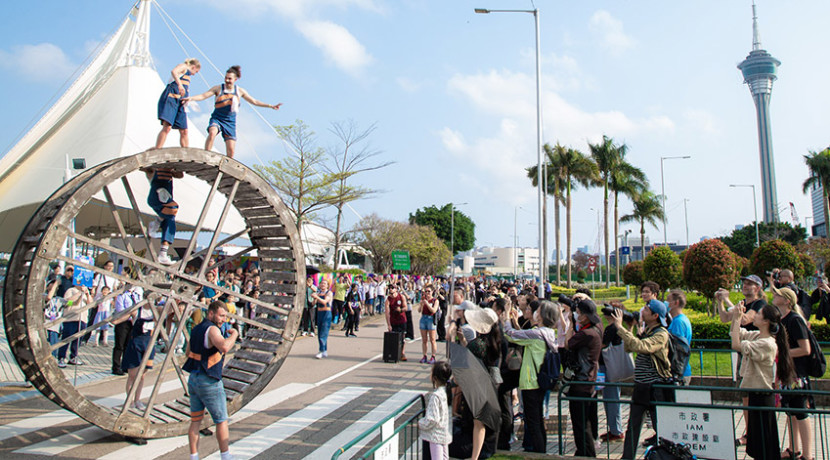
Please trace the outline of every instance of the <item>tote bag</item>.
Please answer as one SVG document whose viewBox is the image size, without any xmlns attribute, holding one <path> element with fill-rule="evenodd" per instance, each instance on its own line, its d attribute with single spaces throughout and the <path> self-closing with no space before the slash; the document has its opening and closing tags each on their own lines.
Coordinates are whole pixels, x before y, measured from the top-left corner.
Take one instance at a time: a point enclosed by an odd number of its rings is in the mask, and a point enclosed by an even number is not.
<svg viewBox="0 0 830 460">
<path fill-rule="evenodd" d="M 630 354 L 625 352 L 624 346 L 622 343 L 618 345 L 611 345 L 601 350 L 606 369 L 605 375 L 608 382 L 618 382 L 631 379 L 634 375 L 634 362 Z"/>
</svg>

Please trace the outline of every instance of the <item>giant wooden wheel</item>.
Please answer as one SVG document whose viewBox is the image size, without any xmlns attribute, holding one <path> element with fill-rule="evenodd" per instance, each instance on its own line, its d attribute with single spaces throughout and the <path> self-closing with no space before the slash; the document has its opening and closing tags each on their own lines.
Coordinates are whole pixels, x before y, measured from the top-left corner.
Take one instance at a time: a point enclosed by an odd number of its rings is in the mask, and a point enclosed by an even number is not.
<svg viewBox="0 0 830 460">
<path fill-rule="evenodd" d="M 194 293 L 207 282 L 204 275 L 213 268 L 247 255 L 258 256 L 261 281 L 259 299 L 249 298 L 213 284 L 215 291 L 229 293 L 255 306 L 255 314 L 232 315 L 245 329 L 235 349 L 225 358 L 223 381 L 227 394 L 229 415 L 239 410 L 269 384 L 286 357 L 296 335 L 304 302 L 305 284 L 305 262 L 299 235 L 290 213 L 273 190 L 257 173 L 231 158 L 198 149 L 176 148 L 152 150 L 129 157 L 120 158 L 89 168 L 54 192 L 35 213 L 19 238 L 9 265 L 3 308 L 6 332 L 13 354 L 28 380 L 46 397 L 100 428 L 127 436 L 153 438 L 185 434 L 190 423 L 186 373 L 179 368 L 185 358 L 172 352 L 156 357 L 154 370 L 147 374 L 143 396 L 147 408 L 141 410 L 102 402 L 81 390 L 67 370 L 59 368 L 52 351 L 101 324 L 90 324 L 77 334 L 52 346 L 48 343 L 46 330 L 64 320 L 47 321 L 44 316 L 44 288 L 50 264 L 58 260 L 144 288 L 144 303 L 173 299 L 156 308 L 151 344 L 160 339 L 171 349 L 179 341 L 188 339 L 184 324 L 194 309 L 203 307 L 194 300 Z M 133 191 L 147 188 L 147 180 L 136 172 L 144 168 L 172 168 L 185 173 L 185 180 L 205 189 L 197 203 L 178 203 L 201 208 L 196 223 L 185 227 L 192 232 L 179 264 L 168 266 L 157 263 L 158 238 L 148 233 L 147 224 L 153 215 L 146 213 L 146 196 Z M 67 257 L 63 249 L 68 241 L 113 254 L 141 272 L 137 281 Z M 75 229 L 75 221 L 93 210 L 118 230 L 104 238 Z M 210 262 L 216 248 L 233 240 L 240 251 Z M 165 317 L 171 317 L 176 326 L 173 335 L 160 325 Z M 111 299 L 124 290 L 123 286 L 101 300 Z M 145 354 L 139 372 L 144 369 L 150 350 Z M 121 389 L 124 384 L 123 378 L 112 380 Z M 135 250 L 138 241 L 150 250 Z M 228 230 L 229 223 L 235 219 L 238 227 Z M 197 241 L 203 245 L 207 247 L 197 252 Z M 124 316 L 109 317 L 110 323 Z M 187 275 L 184 267 L 192 266 Z"/>
</svg>

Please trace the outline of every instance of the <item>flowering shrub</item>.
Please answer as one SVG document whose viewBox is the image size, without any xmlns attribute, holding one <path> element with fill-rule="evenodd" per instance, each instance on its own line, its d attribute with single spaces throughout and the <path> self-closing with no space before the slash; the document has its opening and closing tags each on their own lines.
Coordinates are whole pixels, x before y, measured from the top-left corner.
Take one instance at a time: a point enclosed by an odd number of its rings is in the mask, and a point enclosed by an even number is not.
<svg viewBox="0 0 830 460">
<path fill-rule="evenodd" d="M 679 286 L 682 280 L 682 264 L 680 258 L 672 250 L 665 246 L 654 248 L 645 258 L 643 264 L 643 275 L 646 280 L 653 281 L 659 284 L 664 294 L 670 289 Z"/>
<path fill-rule="evenodd" d="M 800 258 L 793 246 L 786 242 L 781 240 L 771 240 L 763 243 L 757 248 L 753 252 L 750 259 L 750 272 L 757 275 L 764 280 L 769 276 L 765 274 L 775 268 L 792 270 L 797 280 L 804 276 L 804 267 Z"/>
<path fill-rule="evenodd" d="M 741 272 L 737 257 L 720 239 L 710 239 L 692 245 L 688 250 L 683 265 L 683 277 L 687 287 L 698 291 L 708 299 L 712 299 L 715 291 L 721 288 L 730 288 L 735 285 L 739 278 Z"/>
</svg>

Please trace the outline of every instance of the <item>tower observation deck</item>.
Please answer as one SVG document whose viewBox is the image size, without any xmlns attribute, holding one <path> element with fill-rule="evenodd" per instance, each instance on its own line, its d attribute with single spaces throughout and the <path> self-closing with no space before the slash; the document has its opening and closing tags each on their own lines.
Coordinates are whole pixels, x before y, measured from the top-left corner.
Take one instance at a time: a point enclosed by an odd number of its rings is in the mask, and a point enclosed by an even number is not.
<svg viewBox="0 0 830 460">
<path fill-rule="evenodd" d="M 752 50 L 743 62 L 738 65 L 744 77 L 744 82 L 749 86 L 756 108 L 756 114 L 758 129 L 759 149 L 764 214 L 764 222 L 768 223 L 778 221 L 777 204 L 777 196 L 769 110 L 769 105 L 773 83 L 777 78 L 777 67 L 782 63 L 765 50 L 761 49 L 760 39 L 757 24 L 756 7 L 753 1 L 753 43 Z"/>
</svg>

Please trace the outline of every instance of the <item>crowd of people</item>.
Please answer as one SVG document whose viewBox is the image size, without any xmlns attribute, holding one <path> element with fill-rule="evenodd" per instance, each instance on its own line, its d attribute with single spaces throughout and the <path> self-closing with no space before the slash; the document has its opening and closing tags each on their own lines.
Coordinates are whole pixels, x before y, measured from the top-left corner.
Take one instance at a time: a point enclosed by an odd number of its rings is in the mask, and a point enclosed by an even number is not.
<svg viewBox="0 0 830 460">
<path fill-rule="evenodd" d="M 412 342 L 417 322 L 421 340 L 421 364 L 433 365 L 430 378 L 435 388 L 420 427 L 426 450 L 435 457 L 484 458 L 519 441 L 525 451 L 546 453 L 548 442 L 545 422 L 554 388 L 544 386 L 540 373 L 551 359 L 566 393 L 576 455 L 594 457 L 602 443 L 623 442 L 623 459 L 635 459 L 641 446 L 656 444 L 655 436 L 639 442 L 646 417 L 656 427 L 658 403 L 675 400 L 673 386 L 691 384 L 689 359 L 677 366 L 677 344 L 692 345 L 692 324 L 684 313 L 687 298 L 682 290 L 671 290 L 661 295 L 660 285 L 648 280 L 638 287 L 642 300 L 640 311 L 631 311 L 615 300 L 598 307 L 589 289 L 553 299 L 549 287 L 540 299 L 536 283 L 461 279 L 451 286 L 447 278 L 392 275 L 320 274 L 309 276 L 300 332 L 318 339 L 318 360 L 328 357 L 329 332 L 338 325 L 345 338 L 358 336 L 361 318 L 380 316 L 389 331 L 398 331 Z M 801 292 L 784 269 L 769 277 L 773 303 L 767 304 L 762 280 L 754 274 L 741 279 L 742 300 L 734 306 L 726 288 L 715 293 L 715 304 L 721 320 L 730 324 L 731 347 L 741 355 L 740 386 L 745 392 L 746 432 L 740 440 L 752 458 L 812 459 L 812 428 L 809 417 L 802 410 L 790 413 L 791 441 L 782 452 L 774 413 L 760 408 L 776 406 L 775 390 L 782 390 L 781 407 L 796 409 L 814 408 L 811 397 L 798 391 L 810 389 L 809 370 L 811 356 L 808 321 L 799 301 L 830 302 L 830 288 L 821 285 L 812 295 Z M 141 288 L 105 274 L 115 269 L 108 261 L 89 287 L 77 283 L 70 265 L 62 274 L 57 268 L 47 285 L 49 304 L 45 310 L 49 343 L 65 342 L 55 353 L 60 366 L 83 365 L 77 347 L 113 343 L 112 372 L 119 375 L 127 374 L 128 404 L 141 409 L 141 359 L 149 348 L 151 360 L 156 347 L 149 340 L 164 299 L 145 299 Z M 256 315 L 255 307 L 224 291 L 258 297 L 260 277 L 254 266 L 210 271 L 196 297 L 203 307 L 194 309 L 185 325 L 191 337 L 209 335 L 217 346 L 193 350 L 162 340 L 162 350 L 186 353 L 196 374 L 216 372 L 198 362 L 210 349 L 226 347 L 222 341 L 241 334 L 244 325 L 233 322 L 231 315 Z M 497 400 L 499 415 L 494 418 L 472 411 L 469 396 L 453 376 L 450 361 L 442 361 L 438 343 L 450 341 L 467 348 L 484 369 Z M 627 420 L 624 425 L 619 386 L 602 384 L 625 381 L 624 357 L 635 353 L 626 377 L 634 383 Z M 172 336 L 175 326 L 171 310 L 161 326 Z M 597 409 L 602 400 L 607 426 L 601 430 Z M 513 422 L 523 421 L 523 439 L 517 440 Z M 198 326 L 214 324 L 218 335 Z M 88 324 L 99 326 L 80 335 Z M 212 409 L 205 403 L 196 412 Z M 120 274 L 130 278 L 126 267 Z M 413 309 L 420 315 L 413 322 Z"/>
</svg>

